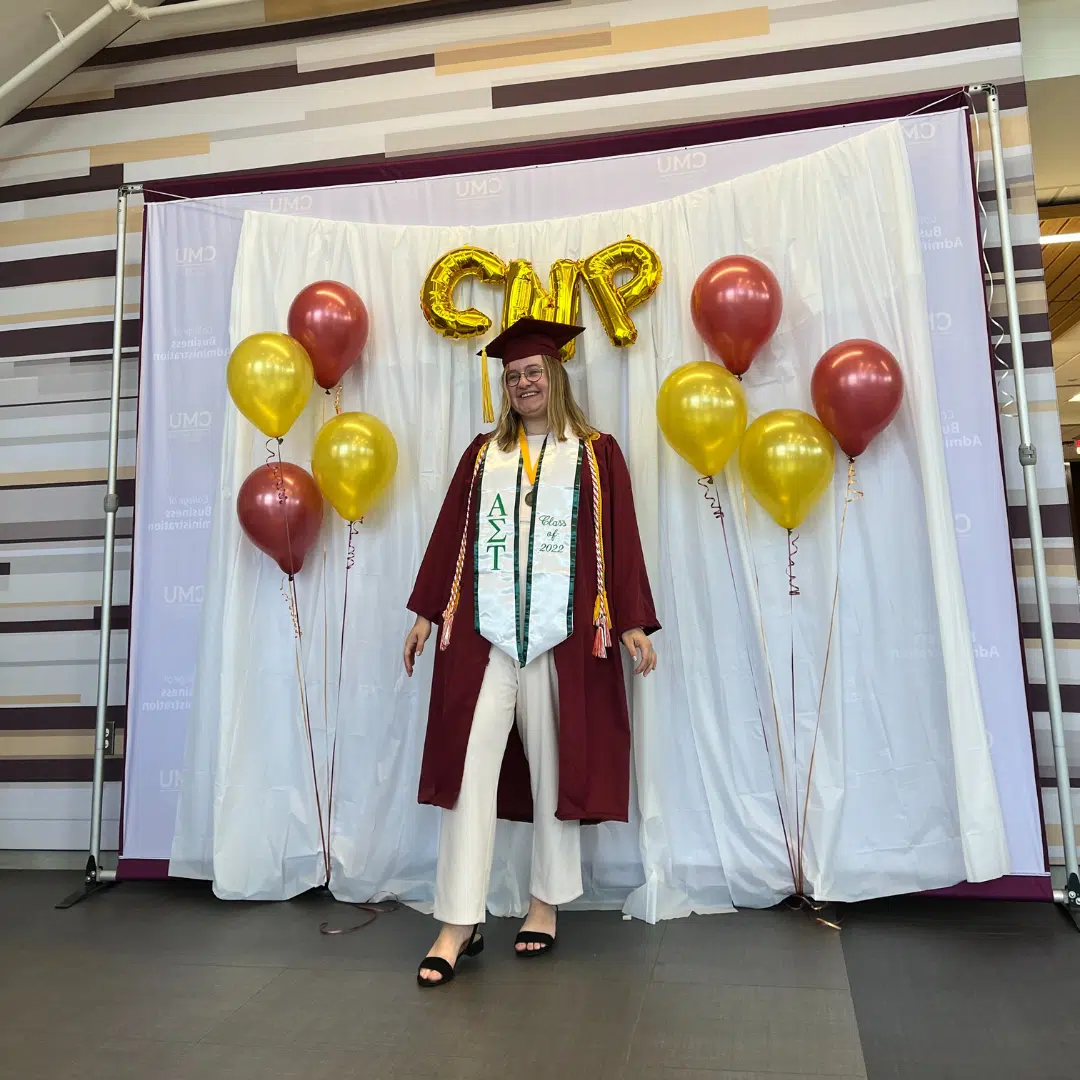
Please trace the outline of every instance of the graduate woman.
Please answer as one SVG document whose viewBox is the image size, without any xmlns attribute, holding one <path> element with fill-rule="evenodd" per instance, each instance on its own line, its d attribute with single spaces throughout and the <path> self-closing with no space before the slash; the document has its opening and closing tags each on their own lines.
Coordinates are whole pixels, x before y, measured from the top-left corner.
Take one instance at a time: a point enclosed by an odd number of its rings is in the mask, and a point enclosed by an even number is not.
<svg viewBox="0 0 1080 1080">
<path fill-rule="evenodd" d="M 560 351 L 582 328 L 523 318 L 488 345 L 487 354 L 503 360 L 503 405 L 494 433 L 478 435 L 462 458 L 448 489 L 407 607 L 417 616 L 404 644 L 404 665 L 409 676 L 433 629 L 440 624 L 418 800 L 443 808 L 433 912 L 442 930 L 416 976 L 424 989 L 449 983 L 461 958 L 480 953 L 497 817 L 534 823 L 529 911 L 515 945 L 517 957 L 534 959 L 552 950 L 556 939 L 556 908 L 582 895 L 580 823 L 627 820 L 630 776 L 630 728 L 618 639 L 633 657 L 635 673 L 647 676 L 657 663 L 648 635 L 659 629 L 640 545 L 628 470 L 615 438 L 594 430 L 573 398 Z"/>
</svg>

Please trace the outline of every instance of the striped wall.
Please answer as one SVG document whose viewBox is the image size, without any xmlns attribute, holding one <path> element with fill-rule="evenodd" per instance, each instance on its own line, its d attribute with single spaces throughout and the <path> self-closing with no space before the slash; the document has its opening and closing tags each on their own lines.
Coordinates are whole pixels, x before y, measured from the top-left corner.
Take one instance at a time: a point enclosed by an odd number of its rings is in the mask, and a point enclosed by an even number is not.
<svg viewBox="0 0 1080 1080">
<path fill-rule="evenodd" d="M 94 704 L 110 334 L 113 210 L 117 184 L 295 168 L 305 163 L 389 162 L 437 154 L 820 107 L 993 80 L 1001 86 L 1025 347 L 1040 457 L 1039 473 L 1070 742 L 1080 789 L 1080 619 L 1041 264 L 1016 0 L 722 0 L 718 3 L 635 0 L 265 0 L 235 8 L 139 24 L 0 130 L 0 785 L 11 785 L 0 799 L 0 846 L 83 846 L 86 826 L 49 808 L 49 798 L 12 798 L 16 790 L 53 791 L 67 807 L 87 778 Z M 137 199 L 129 219 L 126 253 L 120 533 L 110 708 L 122 734 L 129 585 L 141 216 Z M 1010 507 L 1036 733 L 1045 770 L 1050 758 L 1021 477 L 1015 461 L 1015 418 L 1002 418 Z M 985 123 L 977 133 L 982 188 L 989 204 L 990 270 L 1001 285 Z M 1053 798 L 1046 802 L 1049 844 L 1062 852 Z M 1004 296 L 997 287 L 992 307 L 1003 318 Z M 121 759 L 113 757 L 107 775 L 118 778 Z"/>
</svg>

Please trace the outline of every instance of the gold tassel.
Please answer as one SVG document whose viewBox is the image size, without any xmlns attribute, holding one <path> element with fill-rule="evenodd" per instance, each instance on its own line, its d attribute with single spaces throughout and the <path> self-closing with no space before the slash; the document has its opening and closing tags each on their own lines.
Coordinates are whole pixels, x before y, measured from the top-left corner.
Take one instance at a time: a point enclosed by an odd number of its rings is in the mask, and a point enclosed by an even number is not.
<svg viewBox="0 0 1080 1080">
<path fill-rule="evenodd" d="M 489 424 L 494 422 L 494 416 L 491 385 L 486 347 L 481 350 L 482 374 L 481 373 L 482 391 L 483 422 Z"/>
</svg>

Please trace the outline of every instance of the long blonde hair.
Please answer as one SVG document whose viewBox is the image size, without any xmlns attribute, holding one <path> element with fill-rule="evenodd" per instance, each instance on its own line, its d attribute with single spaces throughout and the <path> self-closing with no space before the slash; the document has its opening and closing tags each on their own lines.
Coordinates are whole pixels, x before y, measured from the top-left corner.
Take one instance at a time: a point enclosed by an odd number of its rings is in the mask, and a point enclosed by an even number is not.
<svg viewBox="0 0 1080 1080">
<path fill-rule="evenodd" d="M 547 414 L 549 428 L 559 441 L 565 441 L 569 433 L 582 440 L 589 439 L 597 433 L 574 398 L 568 377 L 561 361 L 553 357 L 543 356 L 542 361 L 548 385 Z M 511 406 L 511 400 L 506 385 L 504 372 L 502 383 L 502 399 L 500 412 L 492 438 L 501 451 L 508 452 L 517 445 L 520 419 Z"/>
</svg>

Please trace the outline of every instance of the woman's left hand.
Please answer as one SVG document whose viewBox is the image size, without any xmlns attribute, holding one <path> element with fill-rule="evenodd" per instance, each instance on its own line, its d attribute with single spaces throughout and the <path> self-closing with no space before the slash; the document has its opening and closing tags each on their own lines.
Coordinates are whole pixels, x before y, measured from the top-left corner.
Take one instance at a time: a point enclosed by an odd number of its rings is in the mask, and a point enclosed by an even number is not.
<svg viewBox="0 0 1080 1080">
<path fill-rule="evenodd" d="M 657 656 L 654 648 L 649 638 L 641 628 L 635 628 L 622 634 L 621 639 L 624 645 L 635 659 L 634 674 L 646 676 L 657 668 Z"/>
</svg>

